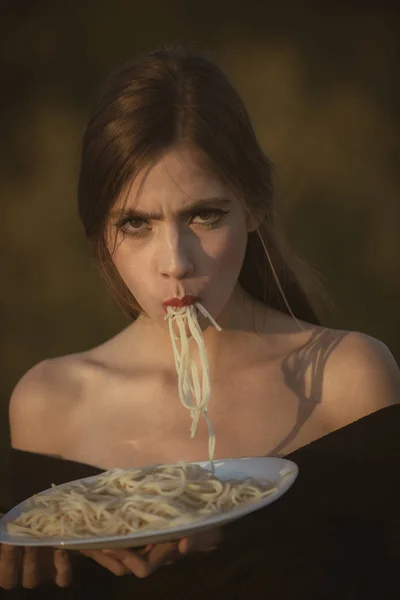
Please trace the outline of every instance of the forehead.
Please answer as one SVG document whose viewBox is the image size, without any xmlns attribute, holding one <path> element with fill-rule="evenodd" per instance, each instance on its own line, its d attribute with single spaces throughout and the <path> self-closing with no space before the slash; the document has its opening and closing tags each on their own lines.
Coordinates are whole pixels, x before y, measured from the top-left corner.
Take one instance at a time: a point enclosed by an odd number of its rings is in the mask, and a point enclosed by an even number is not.
<svg viewBox="0 0 400 600">
<path fill-rule="evenodd" d="M 124 205 L 128 207 L 142 208 L 148 210 L 160 208 L 164 210 L 181 208 L 190 203 L 199 199 L 204 199 L 208 197 L 221 196 L 232 198 L 232 194 L 228 187 L 207 166 L 201 152 L 184 147 L 170 149 L 151 167 L 140 172 L 131 184 L 124 199 Z"/>
</svg>

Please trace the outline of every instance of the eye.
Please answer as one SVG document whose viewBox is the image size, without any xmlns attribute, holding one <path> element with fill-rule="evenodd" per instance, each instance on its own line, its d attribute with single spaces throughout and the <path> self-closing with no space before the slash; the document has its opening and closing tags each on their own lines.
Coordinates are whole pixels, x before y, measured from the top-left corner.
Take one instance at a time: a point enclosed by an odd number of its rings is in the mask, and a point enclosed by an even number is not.
<svg viewBox="0 0 400 600">
<path fill-rule="evenodd" d="M 121 219 L 118 223 L 117 226 L 119 230 L 126 234 L 134 236 L 138 236 L 151 230 L 151 226 L 147 221 L 143 219 L 134 218 L 127 216 Z"/>
<path fill-rule="evenodd" d="M 196 213 L 191 220 L 191 223 L 204 226 L 211 226 L 218 223 L 223 216 L 229 212 L 221 209 L 206 208 L 208 209 L 201 210 Z"/>
</svg>

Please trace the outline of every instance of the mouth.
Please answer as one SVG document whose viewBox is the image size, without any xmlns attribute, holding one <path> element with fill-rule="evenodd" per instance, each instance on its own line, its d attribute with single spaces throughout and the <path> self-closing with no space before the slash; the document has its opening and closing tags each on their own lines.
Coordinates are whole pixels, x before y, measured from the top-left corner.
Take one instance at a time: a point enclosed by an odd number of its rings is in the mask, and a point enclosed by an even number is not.
<svg viewBox="0 0 400 600">
<path fill-rule="evenodd" d="M 177 297 L 171 298 L 163 302 L 162 304 L 165 312 L 167 312 L 167 307 L 182 308 L 193 304 L 199 301 L 200 299 L 199 297 L 190 295 L 185 295 L 184 297 L 180 298 Z"/>
</svg>

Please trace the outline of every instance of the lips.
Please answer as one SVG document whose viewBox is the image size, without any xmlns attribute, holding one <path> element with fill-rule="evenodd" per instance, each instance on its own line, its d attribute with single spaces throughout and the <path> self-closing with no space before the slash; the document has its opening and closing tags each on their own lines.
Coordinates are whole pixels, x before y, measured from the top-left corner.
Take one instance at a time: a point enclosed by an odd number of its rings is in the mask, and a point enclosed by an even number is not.
<svg viewBox="0 0 400 600">
<path fill-rule="evenodd" d="M 187 295 L 179 299 L 178 297 L 171 298 L 163 302 L 163 306 L 165 310 L 169 306 L 176 308 L 180 308 L 194 304 L 194 303 L 199 301 L 199 297 L 190 295 Z"/>
</svg>

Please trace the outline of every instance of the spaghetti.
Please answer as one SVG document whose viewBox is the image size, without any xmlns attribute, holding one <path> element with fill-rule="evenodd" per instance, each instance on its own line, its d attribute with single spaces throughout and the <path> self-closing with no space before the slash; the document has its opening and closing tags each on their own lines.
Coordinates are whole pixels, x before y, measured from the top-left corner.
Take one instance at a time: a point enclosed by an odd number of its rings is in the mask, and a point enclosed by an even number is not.
<svg viewBox="0 0 400 600">
<path fill-rule="evenodd" d="M 9 534 L 20 534 L 38 537 L 78 538 L 101 535 L 126 535 L 143 531 L 161 529 L 183 525 L 242 506 L 247 503 L 260 501 L 277 489 L 277 482 L 259 481 L 249 478 L 242 480 L 219 480 L 209 471 L 195 464 L 178 463 L 174 465 L 158 465 L 130 470 L 112 469 L 91 479 L 55 487 L 51 491 L 34 496 L 29 502 L 27 508 L 17 519 L 7 524 Z M 286 477 L 286 473 L 282 472 L 280 478 Z"/>
<path fill-rule="evenodd" d="M 207 352 L 205 346 L 203 334 L 198 322 L 196 308 L 221 332 L 220 327 L 209 313 L 200 303 L 196 302 L 195 304 L 178 308 L 168 307 L 166 318 L 169 323 L 169 330 L 173 351 L 178 379 L 178 391 L 180 400 L 183 406 L 190 410 L 192 420 L 191 431 L 191 438 L 195 437 L 199 419 L 202 413 L 207 425 L 209 438 L 208 454 L 212 470 L 214 473 L 214 463 L 216 438 L 214 429 L 208 415 L 208 408 L 211 388 L 210 383 L 210 372 Z M 190 343 L 193 339 L 198 348 L 201 370 L 201 377 L 199 373 L 198 368 L 194 360 Z M 174 325 L 176 325 L 179 336 L 175 336 Z M 180 341 L 180 348 L 177 346 Z"/>
</svg>

